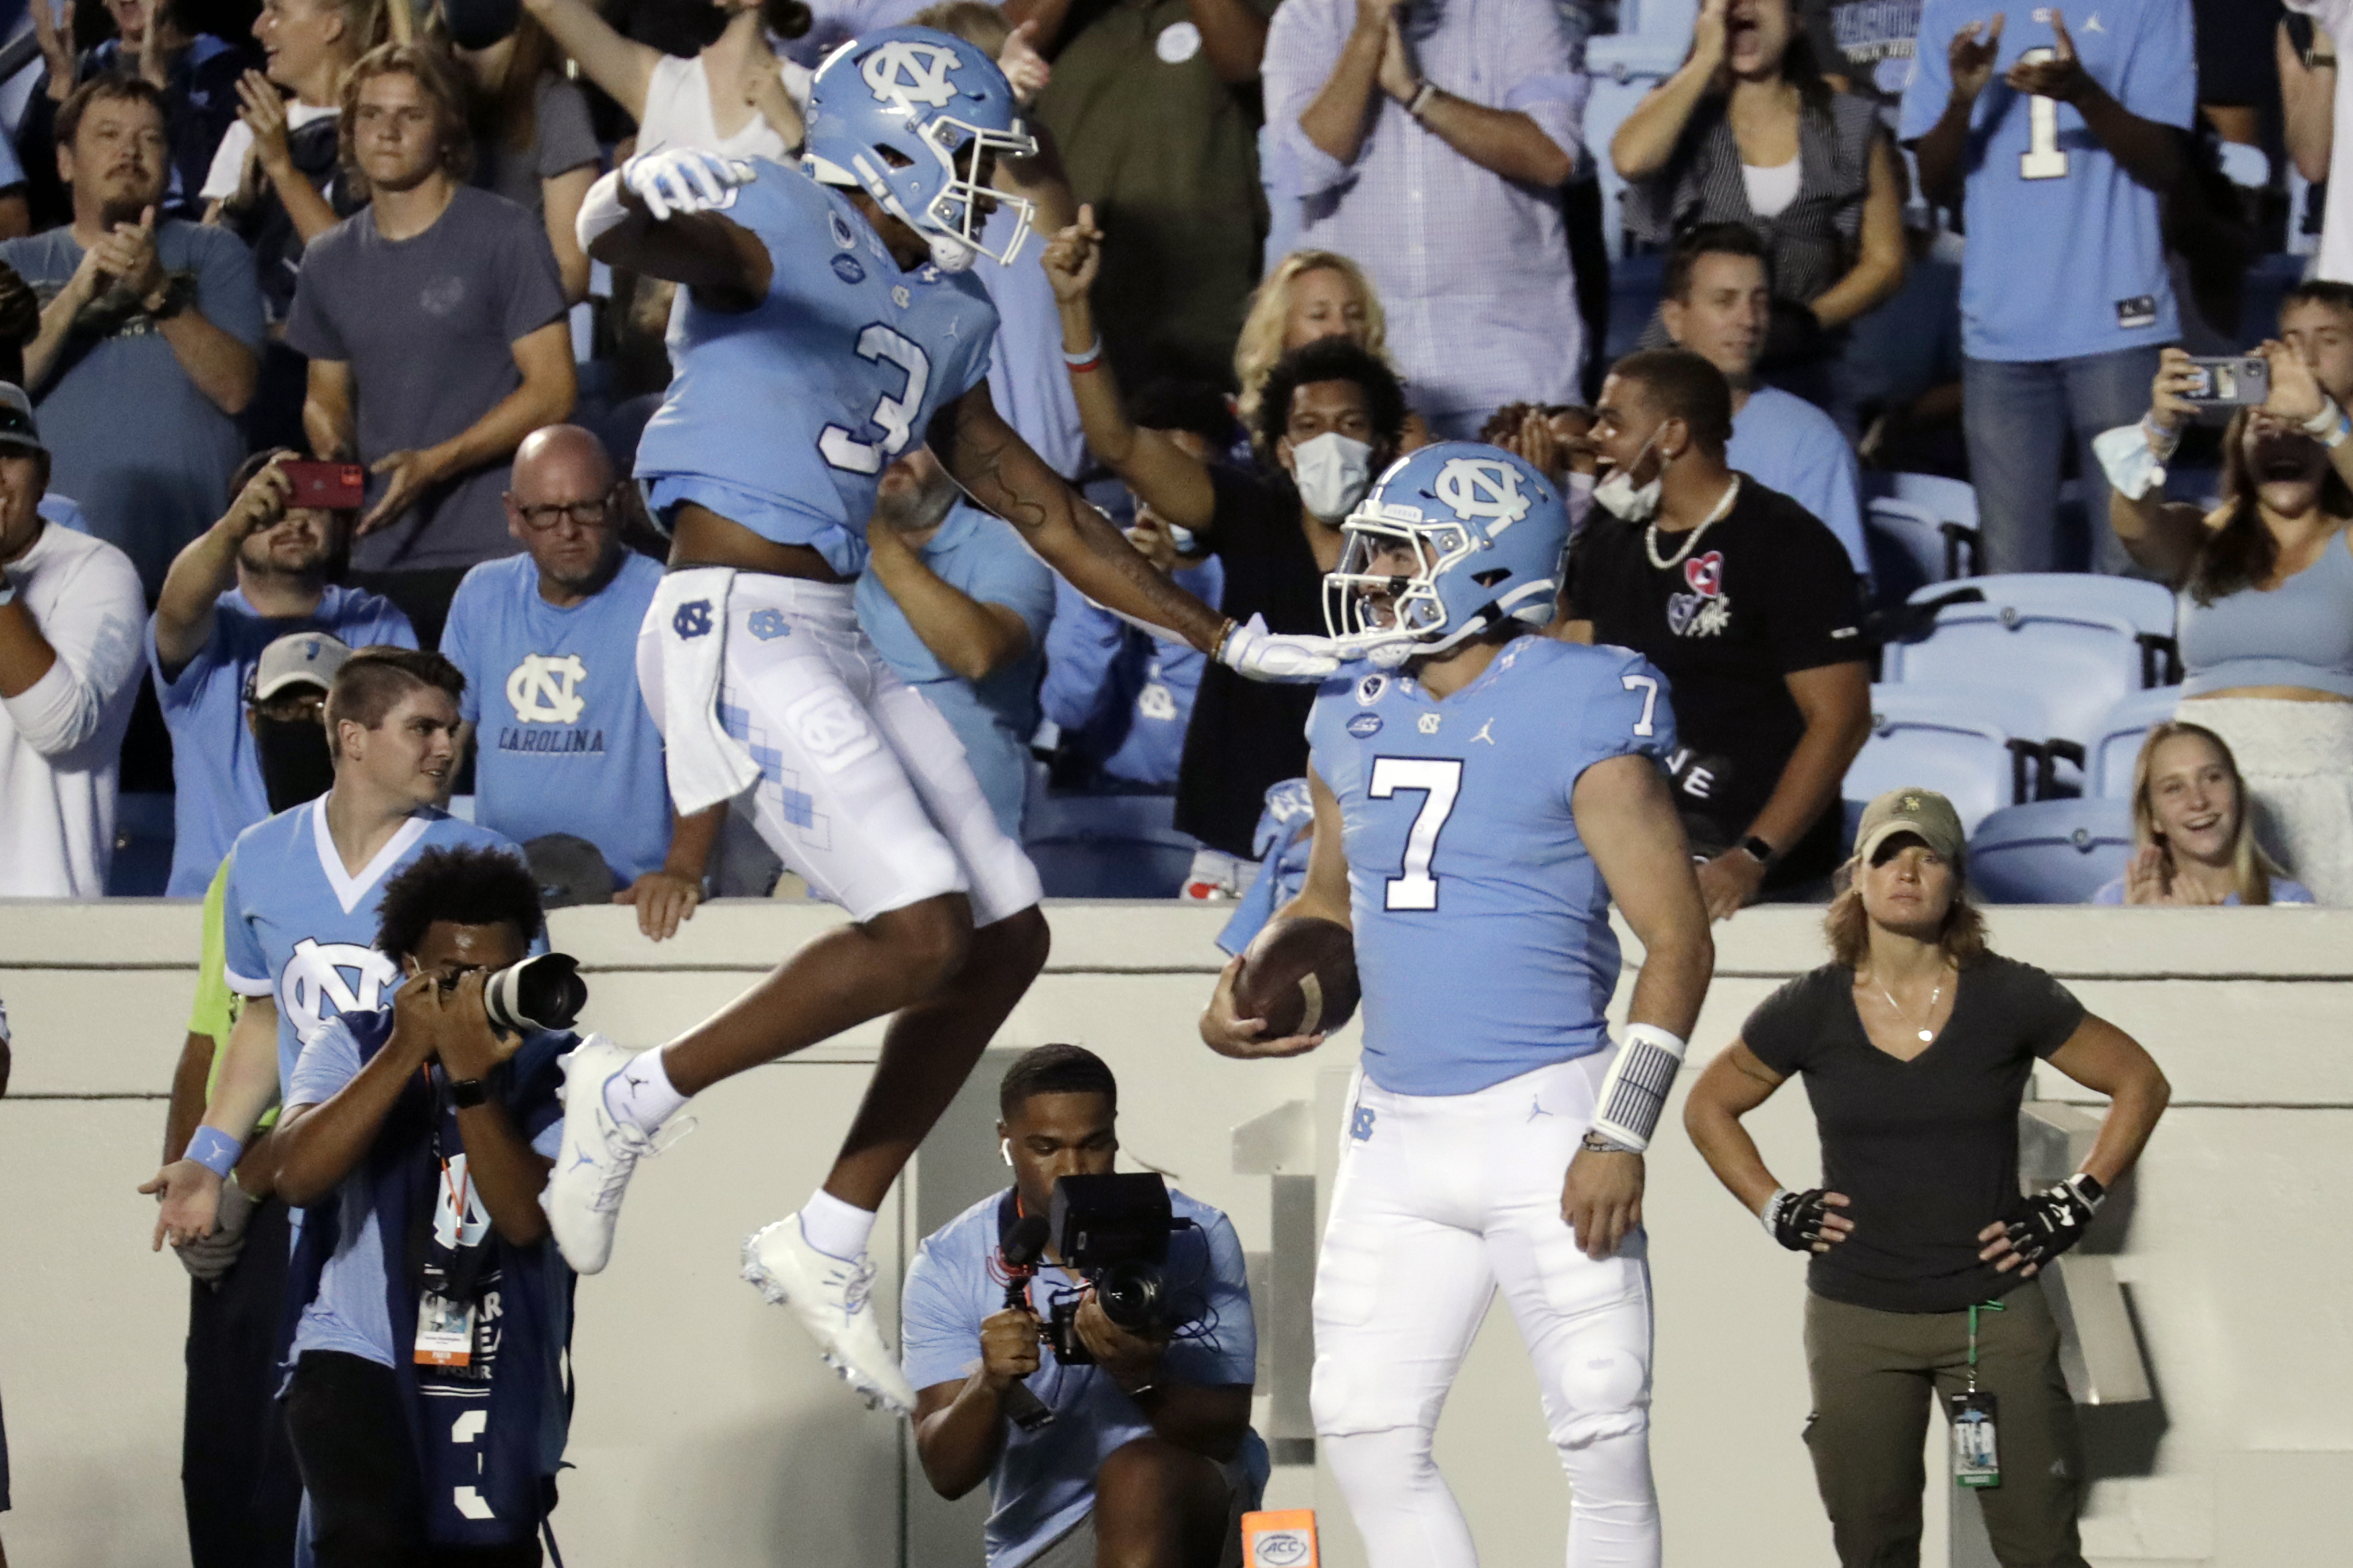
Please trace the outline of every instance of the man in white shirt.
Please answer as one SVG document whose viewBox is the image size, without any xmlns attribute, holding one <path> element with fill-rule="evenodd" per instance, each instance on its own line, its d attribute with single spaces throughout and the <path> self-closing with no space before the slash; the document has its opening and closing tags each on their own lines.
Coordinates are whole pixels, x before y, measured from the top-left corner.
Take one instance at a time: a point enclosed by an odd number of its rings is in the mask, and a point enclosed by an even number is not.
<svg viewBox="0 0 2353 1568">
<path fill-rule="evenodd" d="M 1661 321 L 1674 344 L 1700 354 L 1723 373 L 1732 390 L 1735 428 L 1725 456 L 1730 467 L 1793 499 L 1825 524 L 1840 541 L 1859 575 L 1869 575 L 1869 563 L 1861 520 L 1858 466 L 1852 450 L 1834 421 L 1811 403 L 1756 380 L 1770 317 L 1770 293 L 1763 246 L 1747 225 L 1724 222 L 1698 226 L 1676 242 L 1664 274 Z"/>
<path fill-rule="evenodd" d="M 95 898 L 103 895 L 112 845 L 120 748 L 135 697 L 145 604 L 136 569 L 122 551 L 96 538 L 49 524 L 38 511 L 51 466 L 23 389 L 0 382 L 0 897 Z"/>
</svg>

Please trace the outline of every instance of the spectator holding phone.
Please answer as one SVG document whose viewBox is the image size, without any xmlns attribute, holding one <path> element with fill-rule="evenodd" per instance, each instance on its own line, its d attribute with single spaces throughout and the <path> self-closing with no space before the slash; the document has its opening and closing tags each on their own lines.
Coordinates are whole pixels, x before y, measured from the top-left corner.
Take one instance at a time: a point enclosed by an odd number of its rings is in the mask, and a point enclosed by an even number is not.
<svg viewBox="0 0 2353 1568">
<path fill-rule="evenodd" d="M 2180 715 L 2220 736 L 2242 771 L 2259 844 L 2326 905 L 2353 904 L 2353 490 L 2344 468 L 2353 458 L 2353 424 L 2297 353 L 2274 342 L 2258 350 L 2270 370 L 2269 401 L 2234 413 L 2223 436 L 2222 504 L 2211 512 L 2163 498 L 2164 462 L 2201 405 L 2190 396 L 2211 375 L 2176 348 L 2164 351 L 2144 420 L 2098 438 L 2112 487 L 2110 528 L 2136 563 L 2177 589 L 2177 637 L 2186 674 Z"/>
<path fill-rule="evenodd" d="M 2284 876 L 2255 840 L 2253 805 L 2228 744 L 2202 725 L 2177 720 L 2158 724 L 2147 733 L 2137 760 L 2132 794 L 2136 849 L 2125 875 L 2101 887 L 2089 901 L 2105 905 L 2206 906 L 2312 903 L 2310 890 Z"/>
<path fill-rule="evenodd" d="M 414 629 L 402 613 L 379 595 L 328 581 L 342 560 L 357 497 L 336 498 L 332 466 L 301 462 L 290 448 L 256 454 L 237 472 L 227 510 L 174 559 L 146 630 L 148 665 L 173 742 L 175 837 L 167 897 L 201 897 L 239 832 L 270 815 L 260 742 L 244 720 L 247 702 L 272 695 L 250 689 L 264 650 L 286 634 L 318 630 L 347 648 L 377 645 L 417 647 Z M 310 482 L 311 498 L 297 497 L 296 479 Z M 343 509 L 314 502 L 343 499 Z"/>
</svg>

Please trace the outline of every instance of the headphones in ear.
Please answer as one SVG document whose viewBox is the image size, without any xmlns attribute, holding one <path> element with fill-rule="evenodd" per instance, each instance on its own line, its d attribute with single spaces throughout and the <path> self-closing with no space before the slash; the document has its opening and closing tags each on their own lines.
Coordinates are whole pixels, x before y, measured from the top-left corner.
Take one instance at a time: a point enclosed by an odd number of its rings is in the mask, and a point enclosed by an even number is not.
<svg viewBox="0 0 2353 1568">
<path fill-rule="evenodd" d="M 1000 1138 L 1000 1156 L 1004 1163 L 1010 1167 L 1013 1163 L 1010 1152 L 1009 1138 Z"/>
</svg>

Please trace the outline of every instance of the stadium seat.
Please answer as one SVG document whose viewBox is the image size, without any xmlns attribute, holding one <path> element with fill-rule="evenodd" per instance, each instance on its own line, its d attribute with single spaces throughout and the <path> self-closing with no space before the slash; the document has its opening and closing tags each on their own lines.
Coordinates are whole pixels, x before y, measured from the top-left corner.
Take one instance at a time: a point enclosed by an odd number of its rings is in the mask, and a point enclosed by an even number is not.
<svg viewBox="0 0 2353 1568">
<path fill-rule="evenodd" d="M 1026 817 L 1023 840 L 1049 897 L 1095 899 L 1172 899 L 1179 892 L 1198 846 L 1195 840 L 1173 828 L 1174 796 L 1149 795 L 1051 795 L 1032 791 Z"/>
<path fill-rule="evenodd" d="M 1966 480 L 1934 475 L 1899 472 L 1875 472 L 1865 475 L 1866 494 L 1872 497 L 1892 499 L 1925 509 L 1939 521 L 1959 524 L 1974 532 L 1978 523 L 1978 508 L 1973 487 Z"/>
<path fill-rule="evenodd" d="M 2042 703 L 2029 691 L 1999 688 L 1921 683 L 1873 686 L 1872 694 L 1873 732 L 1845 776 L 1842 793 L 1850 802 L 1863 803 L 1890 789 L 1923 786 L 1947 795 L 1967 831 L 1997 809 L 2034 798 L 2042 775 L 2042 737 L 2046 727 Z"/>
<path fill-rule="evenodd" d="M 2150 727 L 2172 717 L 2182 698 L 2179 686 L 2163 686 L 2130 694 L 2116 703 L 2086 744 L 2086 795 L 2113 799 L 2129 799 L 2138 752 Z"/>
<path fill-rule="evenodd" d="M 1883 647 L 1882 679 L 1887 682 L 2005 687 L 2036 693 L 2049 714 L 2048 735 L 2086 746 L 2109 710 L 2126 695 L 2178 679 L 2170 595 L 2157 584 L 2096 574 L 2004 574 L 1922 589 L 1911 598 L 1909 621 Z"/>
<path fill-rule="evenodd" d="M 2096 799 L 2038 801 L 1989 814 L 1974 830 L 1970 840 L 1968 879 L 1975 895 L 1985 903 L 2084 903 L 2098 888 L 2122 875 L 2133 847 L 2130 811 L 2125 801 Z"/>
</svg>

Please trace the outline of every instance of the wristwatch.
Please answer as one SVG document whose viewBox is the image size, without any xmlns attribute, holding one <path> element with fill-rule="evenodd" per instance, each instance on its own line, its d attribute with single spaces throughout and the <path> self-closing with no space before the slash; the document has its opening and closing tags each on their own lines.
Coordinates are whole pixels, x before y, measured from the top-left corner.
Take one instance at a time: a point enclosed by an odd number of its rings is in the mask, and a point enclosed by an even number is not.
<svg viewBox="0 0 2353 1568">
<path fill-rule="evenodd" d="M 1770 866 L 1777 853 L 1772 845 L 1759 837 L 1752 834 L 1743 839 L 1739 847 L 1761 866 Z"/>
<path fill-rule="evenodd" d="M 454 1108 L 460 1110 L 480 1107 L 487 1102 L 488 1089 L 486 1081 L 479 1078 L 461 1079 L 449 1079 L 448 1086 L 450 1101 Z"/>
<path fill-rule="evenodd" d="M 1409 117 L 1419 122 L 1421 119 L 1430 100 L 1440 90 L 1435 84 L 1426 79 L 1419 83 L 1416 90 L 1404 106 Z"/>
</svg>

